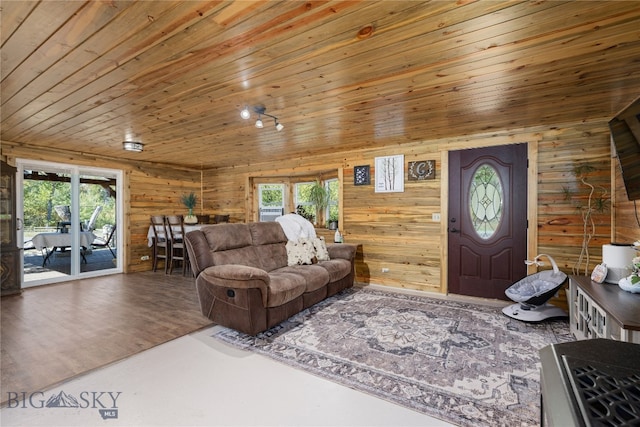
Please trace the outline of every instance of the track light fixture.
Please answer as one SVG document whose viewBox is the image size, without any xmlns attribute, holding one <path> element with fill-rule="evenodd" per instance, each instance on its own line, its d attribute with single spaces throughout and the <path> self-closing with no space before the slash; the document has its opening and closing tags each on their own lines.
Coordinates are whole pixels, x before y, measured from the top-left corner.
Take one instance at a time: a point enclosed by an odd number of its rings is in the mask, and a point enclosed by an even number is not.
<svg viewBox="0 0 640 427">
<path fill-rule="evenodd" d="M 256 120 L 255 127 L 260 129 L 264 127 L 264 123 L 263 122 L 261 116 L 266 116 L 274 119 L 274 124 L 277 131 L 281 131 L 284 127 L 278 120 L 278 118 L 272 115 L 266 113 L 266 107 L 262 106 L 254 106 L 253 111 L 258 114 L 258 119 Z M 245 106 L 243 110 L 242 109 L 240 114 L 243 119 L 249 119 L 251 115 L 250 111 L 248 106 Z"/>
</svg>

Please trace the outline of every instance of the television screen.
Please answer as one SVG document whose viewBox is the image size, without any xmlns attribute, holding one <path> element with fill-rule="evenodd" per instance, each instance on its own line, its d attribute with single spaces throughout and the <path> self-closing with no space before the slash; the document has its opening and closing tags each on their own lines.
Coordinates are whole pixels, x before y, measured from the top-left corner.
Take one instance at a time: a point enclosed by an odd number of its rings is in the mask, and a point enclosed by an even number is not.
<svg viewBox="0 0 640 427">
<path fill-rule="evenodd" d="M 609 126 L 613 143 L 621 169 L 628 200 L 640 200 L 640 98 L 638 98 L 609 122 Z"/>
</svg>

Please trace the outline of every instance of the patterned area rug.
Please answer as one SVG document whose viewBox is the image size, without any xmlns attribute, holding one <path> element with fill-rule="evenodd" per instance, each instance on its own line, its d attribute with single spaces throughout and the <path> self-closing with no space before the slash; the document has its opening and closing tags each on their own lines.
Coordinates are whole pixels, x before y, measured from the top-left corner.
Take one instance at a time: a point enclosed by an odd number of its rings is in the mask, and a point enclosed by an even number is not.
<svg viewBox="0 0 640 427">
<path fill-rule="evenodd" d="M 510 426 L 539 425 L 539 349 L 553 343 L 573 341 L 566 319 L 534 324 L 525 323 L 505 317 L 499 308 L 375 290 L 352 288 L 313 306 L 279 325 L 254 337 L 225 328 L 218 331 L 214 337 L 241 348 L 250 350 L 347 386 L 385 399 L 457 425 L 468 426 Z"/>
</svg>

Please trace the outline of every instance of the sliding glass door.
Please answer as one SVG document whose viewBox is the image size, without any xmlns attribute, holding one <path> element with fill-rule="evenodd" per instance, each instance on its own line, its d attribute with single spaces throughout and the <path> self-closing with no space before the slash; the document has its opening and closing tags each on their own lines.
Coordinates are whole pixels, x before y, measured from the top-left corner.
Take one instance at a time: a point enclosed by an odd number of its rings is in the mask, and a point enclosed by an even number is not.
<svg viewBox="0 0 640 427">
<path fill-rule="evenodd" d="M 122 214 L 121 199 L 121 171 L 83 167 L 25 160 L 18 160 L 18 197 L 18 212 L 23 223 L 19 241 L 24 243 L 23 272 L 23 288 L 67 280 L 73 277 L 83 277 L 117 273 L 122 271 L 122 267 L 118 221 Z"/>
</svg>

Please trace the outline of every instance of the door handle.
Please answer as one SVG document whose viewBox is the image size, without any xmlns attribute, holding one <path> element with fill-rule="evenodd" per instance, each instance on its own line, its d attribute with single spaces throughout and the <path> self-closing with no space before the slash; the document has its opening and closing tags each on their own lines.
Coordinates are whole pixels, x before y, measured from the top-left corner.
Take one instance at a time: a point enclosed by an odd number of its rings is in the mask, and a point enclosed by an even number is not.
<svg viewBox="0 0 640 427">
<path fill-rule="evenodd" d="M 454 228 L 449 228 L 448 231 L 452 233 L 458 233 L 459 231 L 458 229 Z"/>
</svg>

